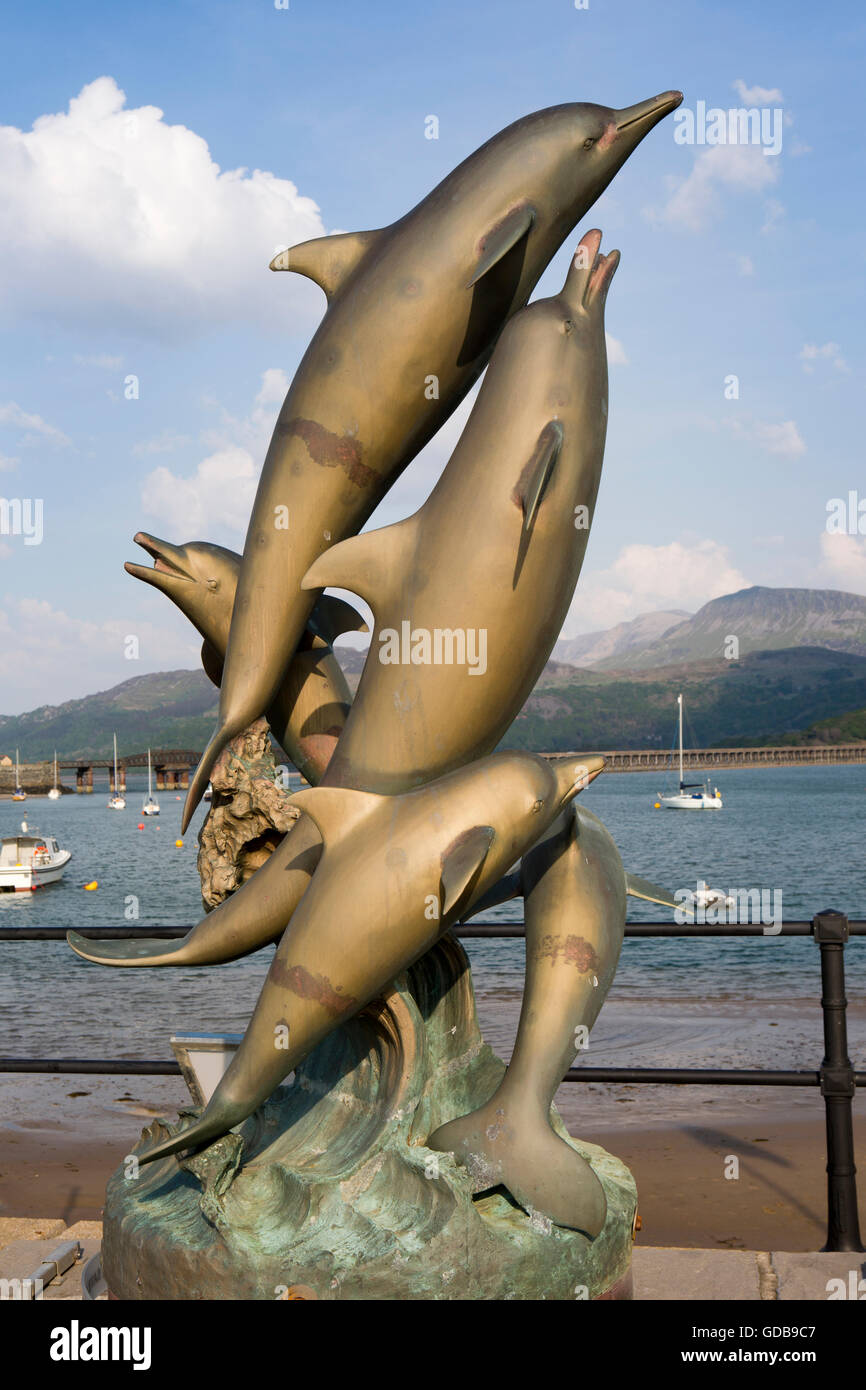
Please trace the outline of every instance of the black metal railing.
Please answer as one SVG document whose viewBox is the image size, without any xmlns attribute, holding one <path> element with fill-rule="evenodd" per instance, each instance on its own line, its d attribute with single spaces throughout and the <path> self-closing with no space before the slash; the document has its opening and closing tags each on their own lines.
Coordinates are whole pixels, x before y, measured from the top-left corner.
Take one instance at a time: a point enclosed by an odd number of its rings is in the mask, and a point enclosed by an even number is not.
<svg viewBox="0 0 866 1390">
<path fill-rule="evenodd" d="M 866 1086 L 866 1071 L 855 1070 L 848 1055 L 843 948 L 852 936 L 866 936 L 866 921 L 853 921 L 833 910 L 825 910 L 809 921 L 788 921 L 768 928 L 758 923 L 724 925 L 658 922 L 627 923 L 626 937 L 682 937 L 812 936 L 820 949 L 824 1043 L 824 1058 L 817 1070 L 772 1070 L 600 1067 L 571 1067 L 562 1080 L 575 1083 L 819 1087 L 825 1104 L 828 1200 L 826 1251 L 863 1251 L 857 1204 L 852 1105 L 857 1086 Z M 0 1073 L 180 1075 L 178 1063 L 168 1060 L 20 1058 L 0 1057 Z M 453 933 L 463 939 L 518 938 L 525 936 L 524 923 L 458 923 Z M 64 940 L 68 927 L 0 928 L 0 942 Z M 128 927 L 89 928 L 81 935 L 92 940 L 122 939 L 131 935 Z M 166 940 L 183 938 L 191 930 L 189 926 L 143 928 L 148 937 Z"/>
</svg>

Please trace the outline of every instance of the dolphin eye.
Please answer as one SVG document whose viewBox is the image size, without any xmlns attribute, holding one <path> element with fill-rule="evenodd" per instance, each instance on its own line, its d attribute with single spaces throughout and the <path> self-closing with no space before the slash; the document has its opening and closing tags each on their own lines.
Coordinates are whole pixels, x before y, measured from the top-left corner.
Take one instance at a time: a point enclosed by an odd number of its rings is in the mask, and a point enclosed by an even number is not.
<svg viewBox="0 0 866 1390">
<path fill-rule="evenodd" d="M 545 803 L 543 799 L 537 799 L 534 803 L 531 809 L 533 813 L 539 813 L 543 808 Z"/>
<path fill-rule="evenodd" d="M 591 149 L 595 142 L 595 138 L 589 137 L 584 141 L 583 146 L 584 150 L 588 150 Z"/>
<path fill-rule="evenodd" d="M 207 586 L 210 590 L 215 591 L 219 588 L 219 584 L 218 580 L 214 578 L 207 579 Z"/>
<path fill-rule="evenodd" d="M 574 324 L 573 319 L 567 318 L 562 321 L 562 332 L 566 335 L 571 334 L 574 328 Z"/>
</svg>

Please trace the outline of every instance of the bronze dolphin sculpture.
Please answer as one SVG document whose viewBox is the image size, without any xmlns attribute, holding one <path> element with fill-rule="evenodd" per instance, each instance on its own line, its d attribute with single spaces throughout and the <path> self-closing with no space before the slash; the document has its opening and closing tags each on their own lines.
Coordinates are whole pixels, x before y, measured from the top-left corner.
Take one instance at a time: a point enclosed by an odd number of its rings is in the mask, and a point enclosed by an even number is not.
<svg viewBox="0 0 866 1390">
<path fill-rule="evenodd" d="M 599 255 L 600 231 L 584 235 L 559 295 L 530 304 L 512 317 L 501 335 L 466 428 L 434 489 L 418 513 L 394 525 L 345 540 L 324 553 L 304 576 L 303 588 L 339 587 L 355 592 L 370 604 L 376 621 L 370 650 L 348 720 L 323 782 L 388 794 L 428 781 L 494 749 L 532 691 L 568 612 L 582 564 L 602 469 L 607 417 L 607 367 L 603 306 L 620 254 Z"/>
<path fill-rule="evenodd" d="M 323 595 L 316 603 L 290 667 L 266 715 L 273 734 L 291 762 L 312 785 L 319 783 L 342 731 L 351 703 L 351 693 L 332 649 L 335 638 L 345 631 L 367 631 L 367 625 L 351 605 L 337 598 Z M 202 663 L 209 678 L 219 687 L 241 560 L 237 553 L 212 543 L 192 542 L 177 546 L 141 531 L 133 538 L 154 560 L 153 567 L 127 562 L 126 571 L 167 594 L 203 636 Z"/>
<path fill-rule="evenodd" d="M 504 1079 L 488 1102 L 478 1110 L 441 1126 L 427 1140 L 429 1148 L 453 1152 L 470 1170 L 478 1191 L 502 1183 L 523 1207 L 546 1216 L 556 1224 L 598 1234 L 604 1224 L 606 1209 L 603 1187 L 587 1162 L 554 1131 L 549 1118 L 554 1094 L 581 1044 L 578 1029 L 588 1036 L 613 979 L 622 943 L 626 914 L 627 877 L 613 840 L 598 817 L 575 804 L 558 817 L 544 836 L 523 858 L 521 873 L 525 900 L 526 984 L 514 1052 Z"/>
<path fill-rule="evenodd" d="M 583 237 L 560 295 L 521 309 L 504 331 L 464 433 L 431 498 L 416 516 L 394 526 L 347 540 L 324 554 L 303 582 L 316 587 L 337 583 L 370 600 L 377 619 L 373 645 L 345 727 L 323 782 L 372 792 L 399 793 L 491 752 L 521 707 L 548 655 L 569 605 L 586 547 L 587 526 L 575 528 L 575 508 L 583 505 L 591 516 L 603 458 L 607 375 L 603 314 L 605 298 L 619 255 L 599 256 L 600 232 Z M 86 959 L 118 966 L 218 963 L 237 958 L 269 942 L 287 925 L 305 890 L 322 848 L 314 827 L 303 817 L 250 881 L 198 923 L 184 940 L 168 944 L 143 938 L 97 943 L 70 934 L 70 945 Z M 387 666 L 377 660 L 376 642 L 383 626 L 409 618 L 433 628 L 458 629 L 462 624 L 492 632 L 488 670 L 477 680 L 455 665 Z M 513 661 L 514 643 L 525 653 L 525 660 Z"/>
<path fill-rule="evenodd" d="M 393 481 L 442 425 L 483 370 L 506 319 L 524 305 L 548 262 L 646 134 L 683 99 L 673 90 L 621 111 L 594 104 L 568 103 L 534 113 L 505 128 L 456 168 L 412 211 L 385 229 L 327 237 L 304 243 L 275 258 L 271 268 L 295 270 L 316 280 L 329 297 L 327 311 L 297 370 L 275 426 L 250 519 L 221 688 L 218 724 L 189 787 L 181 825 L 185 831 L 221 748 L 270 706 L 298 643 L 315 595 L 300 592 L 300 581 L 319 553 L 361 528 Z"/>
<path fill-rule="evenodd" d="M 418 789 L 395 796 L 382 796 L 348 789 L 322 786 L 297 793 L 293 800 L 317 825 L 325 846 L 313 879 L 279 946 L 242 1043 L 200 1118 L 139 1156 L 142 1164 L 212 1141 L 252 1114 L 318 1042 L 377 995 L 396 975 L 424 954 L 476 896 L 484 893 L 537 838 L 603 765 L 601 757 L 555 767 L 537 754 L 502 751 Z"/>
<path fill-rule="evenodd" d="M 576 583 L 586 543 L 587 527 L 575 528 L 574 506 L 593 507 L 602 460 L 605 429 L 606 361 L 603 321 L 604 300 L 619 255 L 597 256 L 601 234 L 593 230 L 582 239 L 561 296 L 532 304 L 516 314 L 503 334 L 457 450 L 425 507 L 409 521 L 342 542 L 319 560 L 304 583 L 345 585 L 371 599 L 382 632 L 380 590 L 388 612 L 452 630 L 460 625 L 460 605 L 466 605 L 469 626 L 494 632 L 489 671 L 477 679 L 452 665 L 394 669 L 377 661 L 376 638 L 344 730 L 323 782 L 377 792 L 400 792 L 492 751 L 523 703 L 555 640 Z M 303 817 L 251 880 L 203 919 L 182 941 L 167 943 L 141 938 L 92 944 L 73 932 L 69 942 L 83 958 L 116 966 L 178 965 L 227 962 L 261 947 L 287 925 L 304 892 L 322 847 L 314 826 Z M 511 659 L 515 633 L 529 655 L 524 665 Z M 510 414 L 516 391 L 522 407 L 513 421 Z M 548 614 L 539 629 L 536 613 Z"/>
</svg>

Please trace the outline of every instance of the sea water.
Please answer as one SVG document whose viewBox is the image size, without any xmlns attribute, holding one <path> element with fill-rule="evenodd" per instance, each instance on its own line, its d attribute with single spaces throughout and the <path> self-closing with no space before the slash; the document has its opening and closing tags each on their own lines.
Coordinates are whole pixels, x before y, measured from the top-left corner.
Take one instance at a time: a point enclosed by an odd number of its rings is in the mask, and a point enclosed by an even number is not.
<svg viewBox="0 0 866 1390">
<path fill-rule="evenodd" d="M 722 811 L 680 812 L 653 809 L 662 782 L 656 774 L 615 774 L 599 777 L 581 798 L 602 819 L 618 844 L 626 868 L 675 892 L 703 881 L 716 890 L 763 889 L 781 892 L 783 917 L 803 920 L 830 906 L 855 919 L 866 919 L 866 765 L 718 771 L 716 778 L 725 801 Z M 765 1066 L 817 1068 L 821 1056 L 820 953 L 811 939 L 764 935 L 754 938 L 626 939 L 616 978 L 583 1060 L 592 1065 Z M 243 1031 L 274 952 L 268 947 L 246 960 L 209 968 L 118 970 L 86 964 L 62 942 L 0 943 L 0 1053 L 17 1056 L 166 1057 L 171 1031 Z M 202 916 L 196 865 L 197 835 L 205 810 L 201 808 L 179 847 L 182 800 L 173 792 L 160 792 L 161 816 L 140 816 L 143 780 L 130 775 L 125 812 L 107 809 L 107 791 L 0 805 L 0 836 L 13 833 L 23 818 L 73 852 L 63 883 L 29 894 L 0 894 L 0 925 L 87 927 L 128 924 L 130 933 L 155 925 L 191 925 Z M 467 941 L 484 1035 L 506 1057 L 513 1041 L 522 993 L 524 950 L 522 941 Z M 852 1055 L 866 1067 L 866 938 L 852 939 L 845 954 Z M 673 920 L 673 912 L 629 898 L 629 920 Z M 520 900 L 485 914 L 485 920 L 520 920 Z"/>
</svg>

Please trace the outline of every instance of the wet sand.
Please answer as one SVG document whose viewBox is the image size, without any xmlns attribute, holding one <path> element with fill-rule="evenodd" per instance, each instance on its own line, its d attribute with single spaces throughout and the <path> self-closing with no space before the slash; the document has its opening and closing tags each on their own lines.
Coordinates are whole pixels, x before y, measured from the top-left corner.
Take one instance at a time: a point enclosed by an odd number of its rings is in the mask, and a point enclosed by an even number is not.
<svg viewBox="0 0 866 1390">
<path fill-rule="evenodd" d="M 811 1092 L 792 1108 L 790 1095 L 768 1095 L 765 1088 L 677 1088 L 677 1111 L 669 1124 L 646 1125 L 638 1119 L 637 1098 L 622 1087 L 603 1109 L 606 1116 L 616 1104 L 622 1121 L 598 1127 L 587 1121 L 596 1104 L 589 1092 L 600 1088 L 571 1085 L 561 1087 L 556 1099 L 570 1132 L 604 1146 L 627 1162 L 637 1181 L 642 1225 L 639 1244 L 732 1249 L 817 1250 L 826 1236 L 826 1198 L 824 1108 L 817 1092 Z M 100 1218 L 107 1180 L 154 1114 L 173 1115 L 186 1098 L 182 1081 L 171 1078 L 130 1078 L 128 1090 L 122 1077 L 6 1077 L 2 1088 L 4 1121 L 0 1122 L 0 1216 L 58 1217 L 68 1222 Z M 866 1154 L 866 1117 L 855 1116 L 855 1148 Z M 866 1232 L 866 1163 L 861 1182 L 861 1228 Z M 14 1123 L 8 1119 L 12 1087 L 18 1092 Z M 739 1176 L 727 1179 L 732 1157 L 738 1160 Z M 692 1098 L 694 1119 L 683 1119 Z"/>
</svg>

